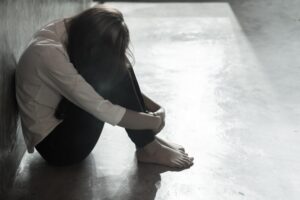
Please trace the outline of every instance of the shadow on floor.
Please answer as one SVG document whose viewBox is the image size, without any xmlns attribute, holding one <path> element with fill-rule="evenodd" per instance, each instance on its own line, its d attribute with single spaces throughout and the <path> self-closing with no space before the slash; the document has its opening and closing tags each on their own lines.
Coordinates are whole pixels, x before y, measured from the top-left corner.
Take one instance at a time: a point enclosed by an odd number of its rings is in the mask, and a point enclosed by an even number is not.
<svg viewBox="0 0 300 200">
<path fill-rule="evenodd" d="M 71 166 L 57 167 L 49 165 L 38 155 L 34 153 L 34 156 L 27 156 L 27 160 L 23 160 L 21 164 L 19 173 L 28 175 L 16 180 L 14 189 L 10 191 L 5 199 L 12 200 L 30 200 L 75 199 L 93 199 L 136 200 L 140 199 L 147 200 L 154 200 L 158 189 L 160 188 L 161 174 L 168 171 L 181 171 L 156 165 L 139 163 L 133 162 L 132 168 L 121 174 L 111 174 L 99 171 L 92 153 L 85 161 Z"/>
</svg>

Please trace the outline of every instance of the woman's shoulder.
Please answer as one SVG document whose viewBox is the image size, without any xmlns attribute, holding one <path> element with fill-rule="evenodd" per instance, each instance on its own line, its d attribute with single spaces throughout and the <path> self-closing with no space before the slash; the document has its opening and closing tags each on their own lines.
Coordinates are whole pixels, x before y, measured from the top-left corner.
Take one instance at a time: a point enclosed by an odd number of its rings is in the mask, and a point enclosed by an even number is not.
<svg viewBox="0 0 300 200">
<path fill-rule="evenodd" d="M 69 59 L 66 49 L 64 45 L 61 40 L 60 35 L 57 35 L 57 27 L 58 23 L 61 23 L 61 20 L 56 20 L 49 23 L 43 27 L 37 32 L 36 32 L 21 56 L 19 62 L 25 61 L 30 62 L 41 63 L 39 62 L 47 63 L 52 62 L 50 63 L 61 62 L 67 62 Z"/>
<path fill-rule="evenodd" d="M 65 56 L 67 56 L 65 44 L 64 45 L 65 40 L 64 38 L 66 33 L 65 32 L 61 26 L 62 26 L 62 21 L 60 20 L 56 20 L 46 25 L 34 34 L 31 40 L 27 46 L 24 51 L 24 53 L 35 55 L 37 54 L 46 56 L 54 54 L 62 54 Z"/>
<path fill-rule="evenodd" d="M 46 40 L 41 40 L 33 42 L 28 46 L 21 56 L 18 63 L 19 65 L 30 64 L 37 66 L 44 66 L 44 67 L 56 65 L 62 63 L 69 63 L 69 59 L 68 55 L 63 46 L 61 43 L 54 41 L 44 39 Z"/>
<path fill-rule="evenodd" d="M 43 53 L 60 51 L 65 51 L 62 39 L 65 34 L 64 25 L 63 19 L 57 19 L 50 22 L 43 26 L 37 31 L 34 34 L 25 51 L 33 51 L 37 50 L 37 49 Z"/>
<path fill-rule="evenodd" d="M 33 34 L 33 38 L 42 37 L 47 37 L 45 38 L 56 36 L 57 34 L 57 26 L 58 26 L 62 23 L 64 19 L 62 18 L 60 19 L 56 19 L 51 21 L 47 23 L 41 27 Z"/>
</svg>

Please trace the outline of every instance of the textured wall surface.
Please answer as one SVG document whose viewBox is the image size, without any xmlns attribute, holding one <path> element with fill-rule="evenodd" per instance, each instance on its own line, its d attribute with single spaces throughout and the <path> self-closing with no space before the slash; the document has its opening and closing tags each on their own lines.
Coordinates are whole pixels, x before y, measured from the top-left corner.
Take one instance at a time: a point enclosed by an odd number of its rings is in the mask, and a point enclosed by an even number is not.
<svg viewBox="0 0 300 200">
<path fill-rule="evenodd" d="M 15 97 L 14 80 L 14 73 L 17 61 L 30 39 L 32 34 L 41 26 L 48 22 L 57 18 L 74 14 L 86 7 L 88 1 L 84 0 L 66 0 L 62 1 L 54 0 L 2 0 L 0 3 L 0 59 L 0 193 L 4 192 L 6 188 L 10 186 L 12 182 L 18 166 L 25 150 L 25 146 L 22 135 Z"/>
</svg>

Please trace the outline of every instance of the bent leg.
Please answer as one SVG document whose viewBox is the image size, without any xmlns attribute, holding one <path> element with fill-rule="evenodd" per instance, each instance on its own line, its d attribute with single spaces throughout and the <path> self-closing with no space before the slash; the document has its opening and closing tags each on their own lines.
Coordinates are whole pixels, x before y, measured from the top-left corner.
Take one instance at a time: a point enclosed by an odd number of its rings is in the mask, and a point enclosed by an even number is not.
<svg viewBox="0 0 300 200">
<path fill-rule="evenodd" d="M 97 138 L 97 130 L 93 131 L 95 138 L 91 140 L 92 144 L 88 142 L 87 145 L 83 145 L 81 139 L 85 138 L 84 131 L 78 131 L 78 141 L 69 146 L 71 148 L 65 148 L 69 137 L 73 135 L 61 136 L 61 132 L 65 133 L 63 125 L 66 125 L 68 129 L 73 125 L 81 122 L 80 117 L 77 121 L 71 120 L 67 123 L 68 116 L 77 115 L 73 111 L 74 109 L 70 109 L 69 105 L 67 110 L 67 115 L 64 115 L 66 124 L 62 123 L 61 128 L 57 127 L 58 131 L 53 136 L 51 140 L 51 133 L 47 145 L 37 145 L 37 148 L 41 154 L 43 156 L 47 155 L 48 161 L 60 165 L 73 162 L 82 159 L 88 155 L 97 141 L 100 134 L 100 130 Z M 193 163 L 193 158 L 188 157 L 185 153 L 173 149 L 163 145 L 155 138 L 155 134 L 150 130 L 134 130 L 126 129 L 129 136 L 138 148 L 137 152 L 137 157 L 140 162 L 153 163 L 173 167 L 185 168 L 191 166 Z M 115 84 L 100 83 L 100 80 L 97 85 L 92 85 L 97 92 L 114 103 L 139 112 L 147 112 L 144 103 L 142 95 L 139 88 L 132 67 L 125 74 L 125 76 L 112 82 Z M 94 123 L 88 124 L 94 120 L 90 119 L 83 123 L 88 127 L 93 126 Z M 103 126 L 103 122 L 98 124 L 100 129 L 102 130 Z M 95 125 L 99 121 L 92 117 L 95 121 Z M 96 76 L 97 79 L 101 80 L 100 76 Z M 78 127 L 74 126 L 74 130 L 76 131 Z M 85 148 L 88 147 L 93 147 L 91 148 Z"/>
<path fill-rule="evenodd" d="M 132 67 L 124 68 L 126 67 L 122 67 L 110 66 L 116 69 L 113 73 L 107 72 L 103 69 L 98 69 L 92 66 L 88 71 L 90 72 L 82 74 L 86 81 L 90 83 L 99 94 L 113 103 L 138 112 L 147 112 L 142 95 L 140 90 Z M 151 142 L 155 139 L 155 134 L 150 130 L 136 130 L 126 129 L 129 137 L 133 141 L 137 148 L 140 148 Z M 90 74 L 87 76 L 84 74 Z"/>
<path fill-rule="evenodd" d="M 104 124 L 104 123 L 72 103 L 65 98 L 63 98 L 59 104 L 56 111 L 55 116 L 60 119 L 65 119 L 62 123 L 56 127 L 54 131 L 45 138 L 36 148 L 43 157 L 50 162 L 60 165 L 81 160 L 91 152 L 97 142 Z M 140 112 L 146 112 L 146 110 L 140 90 L 132 68 L 126 69 L 125 73 L 121 73 L 121 75 L 115 76 L 110 80 L 98 71 L 90 72 L 95 69 L 91 69 L 89 74 L 93 74 L 93 76 L 82 75 L 94 88 L 99 94 L 113 103 L 118 104 L 126 108 Z M 136 130 L 126 129 L 129 137 L 135 144 L 138 149 L 153 141 L 155 137 L 151 130 Z"/>
<path fill-rule="evenodd" d="M 125 75 L 122 79 L 111 91 L 109 97 L 110 101 L 115 104 L 118 104 L 126 108 L 139 112 L 147 112 L 147 111 L 141 92 L 137 81 L 132 67 L 130 67 Z M 126 129 L 126 133 L 127 132 L 129 137 L 136 146 L 137 148 L 141 148 L 151 142 L 155 139 L 155 134 L 150 130 L 138 130 Z"/>
<path fill-rule="evenodd" d="M 81 161 L 87 157 L 93 149 L 96 144 L 98 140 L 104 125 L 104 123 L 80 108 L 74 105 L 70 105 L 68 110 L 68 114 L 62 122 L 45 138 L 37 145 L 35 147 L 40 154 L 49 164 L 56 165 L 60 166 L 73 164 Z"/>
</svg>

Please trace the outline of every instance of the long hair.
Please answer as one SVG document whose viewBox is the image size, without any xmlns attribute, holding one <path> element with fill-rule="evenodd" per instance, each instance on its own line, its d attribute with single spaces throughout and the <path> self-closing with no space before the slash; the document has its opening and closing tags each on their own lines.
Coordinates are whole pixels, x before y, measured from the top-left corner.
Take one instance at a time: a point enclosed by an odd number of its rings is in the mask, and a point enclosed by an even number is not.
<svg viewBox="0 0 300 200">
<path fill-rule="evenodd" d="M 98 5 L 94 7 L 86 10 L 71 19 L 67 28 L 68 35 L 67 50 L 71 61 L 80 74 L 89 82 L 101 78 L 102 82 L 106 80 L 111 82 L 115 81 L 114 79 L 119 78 L 120 73 L 124 71 L 124 69 L 130 65 L 129 60 L 127 56 L 129 51 L 128 47 L 130 39 L 128 29 L 121 12 L 115 9 L 104 6 Z"/>
<path fill-rule="evenodd" d="M 86 10 L 73 17 L 67 24 L 67 32 L 68 38 L 66 44 L 67 52 L 71 62 L 84 79 L 101 95 L 105 97 L 105 92 L 107 92 L 120 82 L 127 72 L 127 68 L 131 67 L 131 64 L 127 56 L 132 56 L 128 47 L 130 41 L 128 29 L 124 21 L 122 13 L 115 9 L 99 5 Z M 61 119 L 66 117 L 69 108 L 72 103 L 64 97 L 58 105 L 55 114 L 56 118 Z"/>
</svg>

